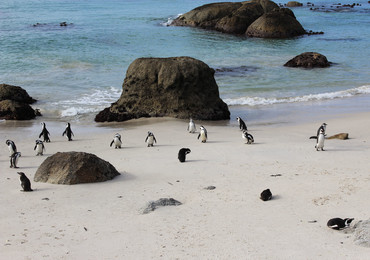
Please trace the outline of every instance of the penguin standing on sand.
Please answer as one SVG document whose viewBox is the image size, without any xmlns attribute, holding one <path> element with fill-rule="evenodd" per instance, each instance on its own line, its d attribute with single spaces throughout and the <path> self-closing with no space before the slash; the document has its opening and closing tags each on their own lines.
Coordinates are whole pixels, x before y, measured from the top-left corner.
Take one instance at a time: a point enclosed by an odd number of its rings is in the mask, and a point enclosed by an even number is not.
<svg viewBox="0 0 370 260">
<path fill-rule="evenodd" d="M 178 158 L 180 162 L 185 162 L 186 158 L 186 154 L 190 153 L 192 151 L 188 148 L 183 148 L 179 150 L 178 154 Z"/>
<path fill-rule="evenodd" d="M 250 144 L 254 142 L 254 139 L 252 135 L 247 132 L 247 130 L 243 130 L 242 134 L 242 138 L 248 142 L 245 143 Z"/>
<path fill-rule="evenodd" d="M 322 152 L 323 150 L 324 152 L 324 145 L 325 135 L 325 131 L 324 129 L 320 129 L 320 132 L 318 136 L 316 145 L 315 146 L 317 152 L 320 148 Z"/>
<path fill-rule="evenodd" d="M 271 200 L 272 196 L 272 194 L 270 190 L 271 189 L 267 189 L 263 191 L 262 192 L 260 195 L 260 199 L 264 201 Z"/>
<path fill-rule="evenodd" d="M 20 182 L 21 186 L 25 192 L 34 191 L 31 188 L 31 183 L 30 181 L 27 177 L 23 172 L 18 172 L 18 173 L 20 176 Z"/>
<path fill-rule="evenodd" d="M 10 158 L 10 168 L 18 168 L 17 166 L 19 158 L 20 156 L 21 158 L 21 153 L 19 152 L 15 152 L 15 154 L 14 152 Z"/>
<path fill-rule="evenodd" d="M 355 218 L 347 218 L 343 219 L 339 218 L 332 218 L 327 222 L 327 226 L 330 228 L 337 230 L 339 230 L 349 226 L 350 224 L 354 219 Z"/>
<path fill-rule="evenodd" d="M 194 133 L 196 132 L 196 128 L 195 124 L 191 118 L 190 119 L 187 130 L 188 130 L 189 133 Z"/>
<path fill-rule="evenodd" d="M 43 155 L 43 153 L 45 149 L 45 147 L 43 141 L 39 140 L 36 140 L 35 143 L 35 145 L 34 149 L 36 152 L 37 153 L 36 156 L 41 155 Z"/>
<path fill-rule="evenodd" d="M 327 125 L 328 124 L 324 123 L 318 128 L 316 136 L 312 136 L 308 139 L 318 139 L 318 138 L 320 134 L 320 133 L 322 129 L 323 131 L 324 136 L 326 136 L 326 127 Z"/>
<path fill-rule="evenodd" d="M 121 135 L 117 133 L 114 137 L 110 144 L 110 146 L 111 148 L 114 142 L 115 146 L 115 149 L 119 148 L 120 150 L 121 148 L 122 143 L 121 139 Z"/>
<path fill-rule="evenodd" d="M 239 124 L 239 128 L 241 131 L 245 131 L 243 130 L 247 131 L 247 127 L 244 121 L 239 117 L 236 118 Z"/>
<path fill-rule="evenodd" d="M 66 128 L 63 133 L 62 136 L 66 135 L 66 136 L 68 139 L 68 141 L 72 141 L 72 136 L 74 136 L 74 135 L 71 129 L 70 123 L 67 123 Z"/>
<path fill-rule="evenodd" d="M 204 143 L 206 142 L 208 137 L 207 136 L 207 130 L 202 126 L 200 126 L 200 132 L 197 138 L 197 139 L 201 138 L 201 142 Z"/>
<path fill-rule="evenodd" d="M 151 147 L 153 147 L 154 143 L 155 141 L 155 143 L 157 142 L 155 137 L 153 133 L 149 131 L 148 130 L 148 134 L 145 140 L 145 141 L 148 145 L 146 146 Z"/>
<path fill-rule="evenodd" d="M 10 158 L 15 152 L 16 154 L 17 150 L 15 143 L 11 140 L 6 140 L 6 144 L 8 147 L 10 155 Z"/>
<path fill-rule="evenodd" d="M 50 133 L 49 132 L 46 128 L 46 124 L 43 122 L 41 124 L 42 126 L 42 130 L 39 136 L 40 139 L 42 135 L 43 137 L 43 142 L 50 142 L 50 138 L 49 137 Z"/>
</svg>

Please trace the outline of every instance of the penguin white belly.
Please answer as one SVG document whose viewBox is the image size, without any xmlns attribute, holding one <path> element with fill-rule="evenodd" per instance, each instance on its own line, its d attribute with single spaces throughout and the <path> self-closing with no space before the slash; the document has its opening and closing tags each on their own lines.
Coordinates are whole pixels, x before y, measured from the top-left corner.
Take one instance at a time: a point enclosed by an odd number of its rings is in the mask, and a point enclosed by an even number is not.
<svg viewBox="0 0 370 260">
<path fill-rule="evenodd" d="M 195 131 L 195 124 L 193 123 L 189 123 L 189 131 L 190 133 L 194 133 Z"/>
<path fill-rule="evenodd" d="M 115 147 L 119 147 L 120 148 L 122 143 L 121 142 L 118 138 L 114 138 L 114 141 Z"/>
<path fill-rule="evenodd" d="M 43 154 L 43 150 L 42 145 L 38 144 L 36 147 L 36 151 L 37 155 L 41 154 L 42 155 Z"/>
<path fill-rule="evenodd" d="M 324 135 L 320 134 L 318 138 L 317 144 L 316 147 L 317 151 L 319 149 L 323 150 L 324 146 L 324 142 L 325 138 Z"/>
<path fill-rule="evenodd" d="M 208 139 L 207 138 L 204 132 L 202 132 L 200 137 L 202 142 L 204 142 Z"/>
<path fill-rule="evenodd" d="M 147 140 L 148 145 L 153 145 L 154 144 L 154 140 L 153 136 L 149 136 Z"/>
</svg>

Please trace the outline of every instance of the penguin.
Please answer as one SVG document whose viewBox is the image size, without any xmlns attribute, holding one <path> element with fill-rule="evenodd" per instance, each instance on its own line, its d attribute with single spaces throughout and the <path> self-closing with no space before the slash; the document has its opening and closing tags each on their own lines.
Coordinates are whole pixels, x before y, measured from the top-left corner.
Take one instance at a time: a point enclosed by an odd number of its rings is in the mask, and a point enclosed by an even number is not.
<svg viewBox="0 0 370 260">
<path fill-rule="evenodd" d="M 204 143 L 206 142 L 208 137 L 207 136 L 207 130 L 202 126 L 200 126 L 200 132 L 197 138 L 198 140 L 201 136 L 201 142 Z"/>
<path fill-rule="evenodd" d="M 194 133 L 196 132 L 196 128 L 195 124 L 191 118 L 190 119 L 187 130 L 188 130 L 189 133 Z"/>
<path fill-rule="evenodd" d="M 10 155 L 10 158 L 15 152 L 16 154 L 17 150 L 15 143 L 11 140 L 6 140 L 6 143 L 8 147 Z"/>
<path fill-rule="evenodd" d="M 44 153 L 45 147 L 43 141 L 39 140 L 36 140 L 35 143 L 36 143 L 34 149 L 34 151 L 35 149 L 37 153 L 36 156 L 41 155 L 43 155 L 43 151 Z"/>
<path fill-rule="evenodd" d="M 31 183 L 29 179 L 27 177 L 23 172 L 18 172 L 18 173 L 20 176 L 20 181 L 21 187 L 22 187 L 24 192 L 28 192 L 33 191 L 31 188 Z"/>
<path fill-rule="evenodd" d="M 327 226 L 330 228 L 337 230 L 339 230 L 349 226 L 350 224 L 354 219 L 355 218 L 347 218 L 343 219 L 339 218 L 332 218 L 327 222 Z"/>
<path fill-rule="evenodd" d="M 326 136 L 326 127 L 327 125 L 328 124 L 324 123 L 318 128 L 316 136 L 312 136 L 308 139 L 318 139 L 319 135 L 321 130 L 323 130 L 324 135 Z"/>
<path fill-rule="evenodd" d="M 21 154 L 20 152 L 16 152 L 11 156 L 10 161 L 10 168 L 18 168 L 17 165 L 19 158 L 20 156 L 21 158 Z"/>
<path fill-rule="evenodd" d="M 247 132 L 247 130 L 243 130 L 242 134 L 242 138 L 246 140 L 248 145 L 249 144 L 250 144 L 254 142 L 254 139 L 252 135 Z"/>
<path fill-rule="evenodd" d="M 148 145 L 148 147 L 153 147 L 154 141 L 155 143 L 157 142 L 155 137 L 153 133 L 149 131 L 148 130 L 148 134 L 145 140 L 145 141 Z"/>
<path fill-rule="evenodd" d="M 121 148 L 122 143 L 121 139 L 121 135 L 117 133 L 114 137 L 110 144 L 110 146 L 111 148 L 114 142 L 115 146 L 115 149 L 119 148 L 120 150 Z"/>
<path fill-rule="evenodd" d="M 322 152 L 323 150 L 324 152 L 324 147 L 325 133 L 324 135 L 325 131 L 324 129 L 320 129 L 320 132 L 318 136 L 316 145 L 315 146 L 317 152 L 320 148 Z"/>
<path fill-rule="evenodd" d="M 66 128 L 63 133 L 62 135 L 63 137 L 66 133 L 66 137 L 68 138 L 68 141 L 72 141 L 72 136 L 74 136 L 74 135 L 71 129 L 70 123 L 67 123 Z"/>
<path fill-rule="evenodd" d="M 271 200 L 272 196 L 272 194 L 270 190 L 271 189 L 267 189 L 263 191 L 262 192 L 260 195 L 260 199 L 264 201 Z"/>
<path fill-rule="evenodd" d="M 178 153 L 178 158 L 180 162 L 185 162 L 186 158 L 186 154 L 188 154 L 192 151 L 188 148 L 181 148 Z"/>
<path fill-rule="evenodd" d="M 46 124 L 43 122 L 41 124 L 42 126 L 42 130 L 39 136 L 40 139 L 42 135 L 43 137 L 43 142 L 50 142 L 50 138 L 49 137 L 50 133 L 49 132 L 46 128 Z"/>
<path fill-rule="evenodd" d="M 239 117 L 236 118 L 239 124 L 239 129 L 242 131 L 246 130 L 247 132 L 247 127 L 244 121 Z"/>
</svg>

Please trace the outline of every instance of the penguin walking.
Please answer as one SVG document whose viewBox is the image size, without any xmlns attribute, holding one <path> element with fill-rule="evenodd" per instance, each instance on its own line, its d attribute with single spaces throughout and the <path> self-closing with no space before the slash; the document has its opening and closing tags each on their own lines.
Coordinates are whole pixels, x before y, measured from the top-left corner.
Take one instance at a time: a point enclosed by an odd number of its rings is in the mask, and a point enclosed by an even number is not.
<svg viewBox="0 0 370 260">
<path fill-rule="evenodd" d="M 325 131 L 324 129 L 320 129 L 320 132 L 318 136 L 316 146 L 315 144 L 316 151 L 319 151 L 320 148 L 322 152 L 323 150 L 324 152 L 324 145 L 325 135 Z"/>
<path fill-rule="evenodd" d="M 327 124 L 325 123 L 324 123 L 318 128 L 316 136 L 312 136 L 308 139 L 318 139 L 321 131 L 322 129 L 323 131 L 324 136 L 326 136 L 326 128 Z"/>
<path fill-rule="evenodd" d="M 8 147 L 10 155 L 10 157 L 15 153 L 17 152 L 17 148 L 15 144 L 12 140 L 6 140 L 6 144 Z"/>
<path fill-rule="evenodd" d="M 201 142 L 204 143 L 206 142 L 208 137 L 207 136 L 207 130 L 202 126 L 200 126 L 200 132 L 197 138 L 197 139 L 201 138 Z"/>
<path fill-rule="evenodd" d="M 185 162 L 186 158 L 186 154 L 188 154 L 192 151 L 188 148 L 181 148 L 178 153 L 178 158 L 180 162 Z"/>
<path fill-rule="evenodd" d="M 195 124 L 191 118 L 190 119 L 187 129 L 189 133 L 194 133 L 196 132 L 196 128 Z"/>
<path fill-rule="evenodd" d="M 70 123 L 67 123 L 66 128 L 63 133 L 62 136 L 66 135 L 66 136 L 68 139 L 68 141 L 72 141 L 72 136 L 74 136 L 74 135 L 71 129 Z"/>
<path fill-rule="evenodd" d="M 18 168 L 17 166 L 19 158 L 21 157 L 21 153 L 19 152 L 15 152 L 10 158 L 10 168 Z"/>
<path fill-rule="evenodd" d="M 153 133 L 149 131 L 148 130 L 147 138 L 146 136 L 145 142 L 146 142 L 148 147 L 153 147 L 155 141 L 155 143 L 157 143 L 156 139 Z"/>
<path fill-rule="evenodd" d="M 43 142 L 50 142 L 50 138 L 49 137 L 50 133 L 49 132 L 46 128 L 46 125 L 43 121 L 41 124 L 42 126 L 42 130 L 40 134 L 39 133 L 39 137 L 40 139 L 42 135 L 43 137 Z"/>
<path fill-rule="evenodd" d="M 254 139 L 252 135 L 247 132 L 247 130 L 243 130 L 242 134 L 242 138 L 246 140 L 247 142 L 245 143 L 250 144 L 254 142 Z"/>
<path fill-rule="evenodd" d="M 20 176 L 20 181 L 21 187 L 22 187 L 24 192 L 28 192 L 33 191 L 31 188 L 31 183 L 29 179 L 27 177 L 23 172 L 18 172 L 18 173 Z"/>
<path fill-rule="evenodd" d="M 271 200 L 272 196 L 272 194 L 270 190 L 271 189 L 267 189 L 263 191 L 262 192 L 260 195 L 260 199 L 264 201 Z"/>
<path fill-rule="evenodd" d="M 239 117 L 236 118 L 239 124 L 239 128 L 241 131 L 245 131 L 243 130 L 247 131 L 247 127 L 244 121 Z"/>
<path fill-rule="evenodd" d="M 35 141 L 35 145 L 34 149 L 36 152 L 37 153 L 36 156 L 41 155 L 43 155 L 43 152 L 46 150 L 43 142 L 44 141 L 38 140 Z"/>
<path fill-rule="evenodd" d="M 110 144 L 110 146 L 111 148 L 114 142 L 115 146 L 115 149 L 119 148 L 120 150 L 121 148 L 122 143 L 121 139 L 121 135 L 117 133 L 116 133 L 113 139 Z"/>
<path fill-rule="evenodd" d="M 343 219 L 339 218 L 332 218 L 327 222 L 327 226 L 330 228 L 337 230 L 339 230 L 349 226 L 350 224 L 354 219 L 355 218 L 347 218 Z"/>
</svg>

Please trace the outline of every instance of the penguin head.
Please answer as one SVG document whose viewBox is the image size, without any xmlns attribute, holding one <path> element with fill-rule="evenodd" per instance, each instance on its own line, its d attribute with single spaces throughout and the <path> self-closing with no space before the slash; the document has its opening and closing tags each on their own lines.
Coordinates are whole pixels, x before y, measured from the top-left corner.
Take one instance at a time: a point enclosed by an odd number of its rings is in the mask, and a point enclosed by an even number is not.
<svg viewBox="0 0 370 260">
<path fill-rule="evenodd" d="M 66 126 L 66 128 L 69 128 L 70 127 L 70 123 L 67 123 Z"/>
<path fill-rule="evenodd" d="M 13 142 L 12 141 L 8 139 L 7 141 L 6 139 L 6 144 L 9 145 Z"/>
<path fill-rule="evenodd" d="M 148 136 L 152 136 L 154 134 L 152 132 L 148 131 Z"/>
<path fill-rule="evenodd" d="M 240 117 L 238 117 L 235 119 L 239 122 L 240 121 Z"/>
<path fill-rule="evenodd" d="M 353 218 L 345 218 L 344 221 L 346 226 L 347 226 L 355 219 Z"/>
<path fill-rule="evenodd" d="M 20 176 L 24 176 L 25 174 L 22 172 L 17 172 Z"/>
</svg>

